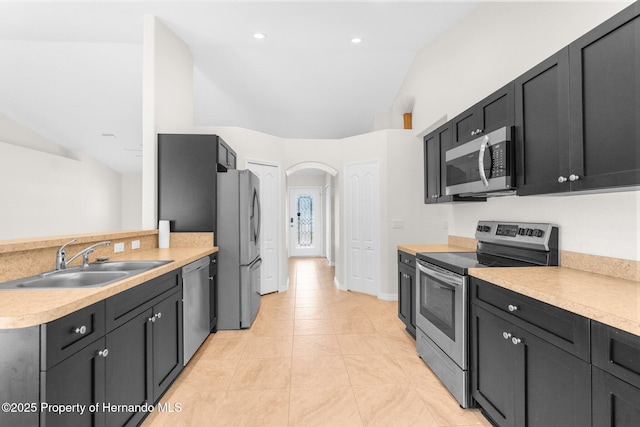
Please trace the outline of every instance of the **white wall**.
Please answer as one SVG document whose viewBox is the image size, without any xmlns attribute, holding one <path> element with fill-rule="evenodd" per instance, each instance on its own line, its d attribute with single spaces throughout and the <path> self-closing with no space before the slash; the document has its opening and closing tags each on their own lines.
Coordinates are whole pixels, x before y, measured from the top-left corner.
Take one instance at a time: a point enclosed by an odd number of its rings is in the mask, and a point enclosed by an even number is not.
<svg viewBox="0 0 640 427">
<path fill-rule="evenodd" d="M 79 154 L 77 160 L 11 144 L 0 142 L 0 240 L 33 237 L 117 230 L 121 229 L 120 219 L 121 207 L 121 184 L 120 175 L 90 157 Z"/>
<path fill-rule="evenodd" d="M 189 127 L 193 125 L 193 104 L 193 59 L 190 48 L 161 22 L 156 17 L 147 15 L 144 20 L 143 63 L 143 164 L 142 187 L 142 226 L 147 229 L 157 228 L 157 134 L 160 129 L 168 129 L 178 127 Z"/>
<path fill-rule="evenodd" d="M 136 230 L 142 228 L 142 176 L 138 175 L 123 175 L 121 178 L 121 190 L 122 202 L 121 225 L 122 229 L 127 230 Z"/>
<path fill-rule="evenodd" d="M 418 133 L 445 115 L 451 118 L 518 76 L 624 8 L 631 2 L 567 3 L 500 3 L 483 4 L 433 42 L 422 49 L 417 56 L 396 99 L 391 111 L 408 96 L 414 96 L 416 100 L 413 116 L 414 128 Z M 486 203 L 467 204 L 450 206 L 447 214 L 450 234 L 473 237 L 476 223 L 479 219 L 516 220 L 551 222 L 560 225 L 560 247 L 564 250 L 635 260 L 640 260 L 639 214 L 640 198 L 638 191 L 612 194 L 543 197 L 510 197 L 490 200 Z M 431 227 L 433 218 L 442 215 L 439 206 L 430 206 L 424 217 L 424 227 Z M 394 117 L 394 127 L 402 127 L 401 117 Z"/>
</svg>

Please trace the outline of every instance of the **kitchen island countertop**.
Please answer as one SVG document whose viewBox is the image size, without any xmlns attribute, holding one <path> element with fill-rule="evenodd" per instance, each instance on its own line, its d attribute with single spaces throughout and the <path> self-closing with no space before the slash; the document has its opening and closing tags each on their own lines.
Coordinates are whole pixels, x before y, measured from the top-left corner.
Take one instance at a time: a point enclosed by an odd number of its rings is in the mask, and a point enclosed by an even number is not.
<svg viewBox="0 0 640 427">
<path fill-rule="evenodd" d="M 137 251 L 120 256 L 111 257 L 110 261 L 127 260 L 174 260 L 172 262 L 102 287 L 81 289 L 74 288 L 58 289 L 0 290 L 0 329 L 10 329 L 34 326 L 52 321 L 107 298 L 167 273 L 218 251 L 218 247 L 180 247 L 165 249 L 149 249 Z"/>
</svg>

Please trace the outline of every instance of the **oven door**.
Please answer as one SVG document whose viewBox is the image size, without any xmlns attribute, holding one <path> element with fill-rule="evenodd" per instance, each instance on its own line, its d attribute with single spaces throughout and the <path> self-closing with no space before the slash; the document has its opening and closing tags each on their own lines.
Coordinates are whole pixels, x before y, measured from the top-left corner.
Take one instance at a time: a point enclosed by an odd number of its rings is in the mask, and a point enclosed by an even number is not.
<svg viewBox="0 0 640 427">
<path fill-rule="evenodd" d="M 427 336 L 461 368 L 466 370 L 468 365 L 466 331 L 467 333 L 467 285 L 468 277 L 459 275 L 418 259 L 417 266 L 416 324 Z"/>
</svg>

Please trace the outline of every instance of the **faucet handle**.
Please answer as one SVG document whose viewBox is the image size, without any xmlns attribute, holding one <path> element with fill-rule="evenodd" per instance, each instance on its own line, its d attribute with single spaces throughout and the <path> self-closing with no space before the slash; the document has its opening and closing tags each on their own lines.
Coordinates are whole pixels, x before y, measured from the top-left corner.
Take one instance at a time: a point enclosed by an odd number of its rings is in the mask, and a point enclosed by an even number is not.
<svg viewBox="0 0 640 427">
<path fill-rule="evenodd" d="M 65 248 L 69 245 L 76 242 L 77 240 L 77 238 L 73 238 L 72 240 L 68 242 L 63 245 L 58 249 L 58 253 L 65 253 Z"/>
</svg>

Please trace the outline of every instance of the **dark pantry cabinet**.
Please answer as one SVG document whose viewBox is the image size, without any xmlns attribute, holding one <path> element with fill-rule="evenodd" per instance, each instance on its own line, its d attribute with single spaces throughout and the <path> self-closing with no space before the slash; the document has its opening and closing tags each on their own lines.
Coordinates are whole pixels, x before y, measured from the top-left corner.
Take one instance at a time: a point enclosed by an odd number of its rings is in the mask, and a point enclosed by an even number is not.
<svg viewBox="0 0 640 427">
<path fill-rule="evenodd" d="M 416 256 L 398 250 L 398 317 L 404 322 L 407 332 L 415 338 L 416 334 Z"/>
<path fill-rule="evenodd" d="M 580 427 L 591 425 L 591 367 L 589 363 L 589 320 L 546 304 L 503 289 L 472 277 L 471 356 L 472 396 L 481 406 L 487 415 L 500 427 L 510 426 L 545 427 L 553 426 Z"/>
<path fill-rule="evenodd" d="M 640 77 L 640 4 L 637 2 L 583 36 L 517 79 L 515 84 L 516 102 L 516 132 L 518 155 L 518 194 L 523 195 L 592 190 L 640 185 Z"/>
<path fill-rule="evenodd" d="M 158 134 L 158 220 L 171 220 L 171 231 L 180 232 L 216 232 L 217 173 L 236 168 L 236 154 L 224 140 L 216 135 L 180 134 Z"/>
<path fill-rule="evenodd" d="M 218 255 L 219 254 L 215 253 L 210 256 L 209 274 L 210 288 L 210 311 L 209 309 L 210 317 L 210 328 L 211 332 L 217 332 L 218 301 L 218 274 L 217 276 L 218 268 Z"/>
</svg>

